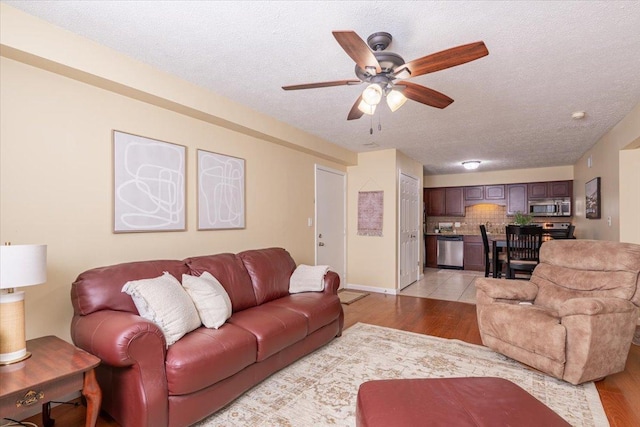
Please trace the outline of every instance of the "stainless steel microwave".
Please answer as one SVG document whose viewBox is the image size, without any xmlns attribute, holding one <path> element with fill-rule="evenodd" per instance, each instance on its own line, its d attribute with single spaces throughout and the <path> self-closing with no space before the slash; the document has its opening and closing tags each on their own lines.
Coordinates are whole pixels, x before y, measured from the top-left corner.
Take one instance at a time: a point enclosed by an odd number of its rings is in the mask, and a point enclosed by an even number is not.
<svg viewBox="0 0 640 427">
<path fill-rule="evenodd" d="M 533 216 L 564 216 L 566 217 L 571 216 L 571 204 L 570 199 L 566 198 L 567 199 L 541 200 L 533 200 L 528 202 L 529 210 L 529 214 Z"/>
</svg>

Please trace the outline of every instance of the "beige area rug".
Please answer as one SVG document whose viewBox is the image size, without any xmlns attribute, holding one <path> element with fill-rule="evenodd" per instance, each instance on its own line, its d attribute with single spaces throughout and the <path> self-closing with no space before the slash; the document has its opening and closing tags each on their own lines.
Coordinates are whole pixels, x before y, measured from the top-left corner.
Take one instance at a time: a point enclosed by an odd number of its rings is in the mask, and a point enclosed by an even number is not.
<svg viewBox="0 0 640 427">
<path fill-rule="evenodd" d="M 490 376 L 505 378 L 517 384 L 555 411 L 573 426 L 605 426 L 609 425 L 596 389 L 592 382 L 574 386 L 528 369 L 519 363 L 493 352 L 485 347 L 461 342 L 359 323 L 344 331 L 343 336 L 270 377 L 246 393 L 227 407 L 196 425 L 200 427 L 230 426 L 284 426 L 301 427 L 332 426 L 355 426 L 356 397 L 359 385 L 369 379 L 412 378 L 475 377 Z"/>
<path fill-rule="evenodd" d="M 338 295 L 342 304 L 346 304 L 348 305 L 365 297 L 370 294 L 367 292 L 360 292 L 344 290 L 339 290 Z"/>
</svg>

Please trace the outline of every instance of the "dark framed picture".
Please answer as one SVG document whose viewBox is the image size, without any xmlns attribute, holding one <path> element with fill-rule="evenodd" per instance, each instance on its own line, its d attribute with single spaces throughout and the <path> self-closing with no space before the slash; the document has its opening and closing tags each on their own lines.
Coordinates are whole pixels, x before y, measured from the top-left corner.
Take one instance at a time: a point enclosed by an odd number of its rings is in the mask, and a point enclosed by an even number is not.
<svg viewBox="0 0 640 427">
<path fill-rule="evenodd" d="M 585 188 L 586 202 L 585 206 L 586 218 L 589 219 L 601 219 L 601 210 L 600 177 L 596 177 L 586 183 Z"/>
</svg>

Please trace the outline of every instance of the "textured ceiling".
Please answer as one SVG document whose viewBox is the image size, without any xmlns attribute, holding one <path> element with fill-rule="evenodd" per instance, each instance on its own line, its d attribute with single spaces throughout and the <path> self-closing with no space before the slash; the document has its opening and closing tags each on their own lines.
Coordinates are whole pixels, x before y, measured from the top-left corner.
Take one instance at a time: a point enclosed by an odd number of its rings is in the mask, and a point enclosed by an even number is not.
<svg viewBox="0 0 640 427">
<path fill-rule="evenodd" d="M 461 161 L 482 160 L 481 171 L 571 165 L 640 102 L 640 1 L 497 2 L 333 1 L 259 2 L 237 1 L 8 1 L 4 2 L 227 97 L 355 152 L 395 148 L 422 163 L 426 174 L 462 173 Z M 410 101 L 393 114 L 383 105 L 374 116 L 347 122 L 346 115 L 365 85 L 335 87 L 285 92 L 280 87 L 284 85 L 355 78 L 354 65 L 330 33 L 334 30 L 353 30 L 365 40 L 371 32 L 390 32 L 394 39 L 388 50 L 400 54 L 406 62 L 443 49 L 482 40 L 490 52 L 488 56 L 466 64 L 410 79 L 452 97 L 456 101 L 443 111 Z M 573 111 L 586 111 L 586 118 L 580 121 L 570 118 Z"/>
</svg>

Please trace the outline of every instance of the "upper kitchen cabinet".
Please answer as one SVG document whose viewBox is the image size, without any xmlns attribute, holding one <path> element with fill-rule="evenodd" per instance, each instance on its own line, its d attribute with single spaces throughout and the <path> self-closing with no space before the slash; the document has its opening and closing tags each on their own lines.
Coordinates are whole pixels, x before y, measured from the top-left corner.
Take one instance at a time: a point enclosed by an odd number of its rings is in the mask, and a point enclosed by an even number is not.
<svg viewBox="0 0 640 427">
<path fill-rule="evenodd" d="M 505 185 L 487 185 L 485 186 L 468 186 L 464 187 L 464 201 L 466 206 L 476 205 L 482 203 L 490 203 L 504 205 L 505 203 Z"/>
<path fill-rule="evenodd" d="M 572 185 L 573 181 L 556 181 L 548 182 L 528 183 L 528 199 L 545 199 L 549 198 L 572 197 Z"/>
<path fill-rule="evenodd" d="M 426 208 L 427 216 L 464 216 L 465 212 L 464 207 L 464 200 L 463 187 L 449 187 L 445 188 L 428 188 L 424 190 L 424 197 Z"/>
<path fill-rule="evenodd" d="M 470 201 L 480 201 L 484 200 L 485 196 L 484 195 L 485 191 L 484 190 L 484 186 L 469 186 L 464 188 L 464 198 L 465 202 Z"/>
<path fill-rule="evenodd" d="M 505 185 L 489 185 L 484 187 L 485 199 L 488 200 L 505 200 Z"/>
<path fill-rule="evenodd" d="M 524 213 L 528 212 L 528 207 L 527 205 L 528 201 L 527 196 L 528 184 L 509 184 L 506 186 L 507 194 L 507 215 L 515 215 L 516 212 L 520 212 Z"/>
</svg>

